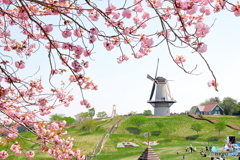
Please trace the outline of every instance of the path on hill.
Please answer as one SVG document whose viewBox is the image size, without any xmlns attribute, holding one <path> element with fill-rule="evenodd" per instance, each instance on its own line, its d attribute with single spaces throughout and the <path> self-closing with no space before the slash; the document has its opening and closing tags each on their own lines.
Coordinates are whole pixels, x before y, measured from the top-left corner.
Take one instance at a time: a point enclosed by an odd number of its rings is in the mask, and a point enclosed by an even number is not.
<svg viewBox="0 0 240 160">
<path fill-rule="evenodd" d="M 103 119 L 94 121 L 95 122 L 104 121 L 112 119 L 114 117 L 110 117 L 110 118 Z M 74 125 L 66 126 L 65 127 L 65 128 L 76 127 L 74 126 L 82 125 L 82 123 Z"/>
<path fill-rule="evenodd" d="M 87 155 L 86 160 L 90 160 L 100 153 L 102 148 L 103 148 L 106 138 L 111 134 L 118 125 L 121 120 L 122 119 L 118 120 L 110 127 L 109 131 L 102 136 L 95 149 L 96 150 L 94 150 L 92 155 Z"/>
<path fill-rule="evenodd" d="M 189 117 L 199 120 L 205 120 L 209 122 L 214 124 L 214 123 L 218 122 L 218 121 L 214 119 L 210 119 L 206 118 L 201 115 L 202 116 L 198 115 L 188 115 Z M 231 125 L 227 124 L 226 126 L 233 129 L 238 130 L 240 130 L 240 127 L 235 125 Z"/>
</svg>

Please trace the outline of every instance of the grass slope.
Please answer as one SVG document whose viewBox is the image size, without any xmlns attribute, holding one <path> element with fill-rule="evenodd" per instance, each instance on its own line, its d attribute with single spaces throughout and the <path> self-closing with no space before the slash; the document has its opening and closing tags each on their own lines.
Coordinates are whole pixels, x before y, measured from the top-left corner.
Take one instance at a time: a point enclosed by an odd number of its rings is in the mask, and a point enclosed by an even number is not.
<svg viewBox="0 0 240 160">
<path fill-rule="evenodd" d="M 98 160 L 130 160 L 137 159 L 147 147 L 142 142 L 147 140 L 143 135 L 144 132 L 149 132 L 153 134 L 149 139 L 154 141 L 158 141 L 160 144 L 152 147 L 155 152 L 160 158 L 162 160 L 176 160 L 182 159 L 182 155 L 185 155 L 185 160 L 192 160 L 211 159 L 201 157 L 199 154 L 200 149 L 204 149 L 206 145 L 213 145 L 219 148 L 223 146 L 225 140 L 227 135 L 235 135 L 238 139 L 238 130 L 234 130 L 230 128 L 226 128 L 225 131 L 221 132 L 221 138 L 216 141 L 217 132 L 214 127 L 214 124 L 204 120 L 197 120 L 186 115 L 173 115 L 175 116 L 161 117 L 148 117 L 148 122 L 141 127 L 141 130 L 138 130 L 128 122 L 129 117 L 125 117 L 120 123 L 117 128 L 106 140 L 101 152 L 93 159 Z M 73 127 L 67 129 L 68 136 L 74 136 L 74 148 L 80 148 L 85 155 L 92 154 L 98 142 L 101 138 L 103 134 L 105 134 L 114 123 L 116 119 L 95 123 L 95 130 L 89 133 L 86 131 L 81 130 L 81 125 Z M 39 146 L 31 142 L 17 138 L 13 141 L 19 141 L 26 150 L 34 150 L 36 153 L 34 160 L 42 159 L 47 160 L 53 159 L 45 153 L 41 153 L 39 150 Z M 240 118 L 235 116 L 222 116 L 218 117 L 214 116 L 209 116 L 205 118 L 224 120 L 229 124 L 240 125 Z M 131 142 L 129 141 L 137 143 L 140 147 L 120 148 L 116 147 L 118 142 Z M 195 123 L 199 123 L 203 125 L 203 130 L 198 133 L 192 130 L 191 129 L 191 125 Z M 185 148 L 191 144 L 197 148 L 198 152 L 190 153 L 185 153 Z M 36 138 L 29 132 L 21 133 L 21 136 L 29 138 L 36 142 Z M 9 160 L 20 159 L 26 159 L 23 155 L 16 157 L 12 155 L 8 158 Z M 156 121 L 161 121 L 166 125 L 162 128 L 158 128 L 155 124 Z M 0 146 L 0 150 L 6 150 L 11 154 L 9 150 L 9 146 Z M 164 130 L 168 128 L 175 130 L 173 133 L 169 134 Z M 228 156 L 226 159 L 233 160 L 238 158 Z M 196 140 L 186 140 L 186 138 L 195 139 Z M 178 150 L 180 154 L 175 154 Z M 211 141 L 208 141 L 209 137 Z"/>
<path fill-rule="evenodd" d="M 155 136 L 151 136 L 150 140 L 158 141 L 160 144 L 152 147 L 161 160 L 176 159 L 182 159 L 181 155 L 185 154 L 185 159 L 197 160 L 198 159 L 207 159 L 199 155 L 200 149 L 205 149 L 206 144 L 213 145 L 221 148 L 225 142 L 227 135 L 233 135 L 238 136 L 238 130 L 234 130 L 228 127 L 221 133 L 221 137 L 218 141 L 217 136 L 217 132 L 214 127 L 214 124 L 208 122 L 204 120 L 197 120 L 186 115 L 173 115 L 175 116 L 161 117 L 148 117 L 148 123 L 144 124 L 141 128 L 140 132 L 126 120 L 121 122 L 117 130 L 110 136 L 103 149 L 100 155 L 99 155 L 94 159 L 101 160 L 107 159 L 116 160 L 120 159 L 124 160 L 137 159 L 142 153 L 145 149 L 146 145 L 142 144 L 142 142 L 147 140 L 143 135 L 144 131 L 145 132 L 155 133 Z M 223 120 L 227 121 L 227 124 L 233 124 L 237 125 L 240 124 L 240 118 L 235 116 L 230 116 L 210 117 L 207 118 L 214 119 Z M 137 143 L 140 147 L 122 148 L 117 148 L 116 146 L 118 142 L 131 142 L 129 141 Z M 203 125 L 203 129 L 197 135 L 197 132 L 191 129 L 191 125 L 195 123 L 199 123 Z M 184 149 L 191 144 L 197 148 L 198 152 L 192 153 L 186 153 Z M 162 128 L 158 128 L 155 124 L 156 121 L 161 121 L 166 125 Z M 167 128 L 171 128 L 175 131 L 169 135 L 168 133 L 163 131 Z M 236 159 L 236 157 L 232 157 L 228 156 L 228 159 Z M 177 155 L 176 153 L 178 150 L 181 154 Z M 195 139 L 193 140 L 185 140 L 187 139 Z M 161 133 L 158 136 L 157 133 Z"/>
</svg>

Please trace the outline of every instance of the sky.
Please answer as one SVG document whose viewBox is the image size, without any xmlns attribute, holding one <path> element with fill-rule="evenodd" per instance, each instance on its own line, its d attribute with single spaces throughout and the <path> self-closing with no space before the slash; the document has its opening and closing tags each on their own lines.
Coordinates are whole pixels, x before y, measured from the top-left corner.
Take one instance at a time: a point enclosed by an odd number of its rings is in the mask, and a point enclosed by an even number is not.
<svg viewBox="0 0 240 160">
<path fill-rule="evenodd" d="M 185 63 L 187 70 L 192 70 L 197 64 L 198 66 L 194 73 L 199 74 L 200 75 L 191 75 L 184 72 L 174 64 L 167 51 L 166 46 L 163 45 L 159 47 L 147 56 L 141 59 L 135 59 L 131 56 L 129 61 L 119 64 L 115 61 L 118 56 L 113 52 L 116 50 L 109 52 L 101 48 L 96 54 L 92 56 L 93 61 L 91 61 L 90 66 L 87 72 L 99 87 L 99 91 L 88 91 L 84 92 L 85 97 L 89 100 L 97 112 L 106 111 L 108 115 L 112 115 L 112 107 L 115 103 L 117 114 L 121 115 L 130 113 L 132 111 L 139 113 L 143 113 L 144 110 L 153 110 L 153 107 L 149 104 L 147 102 L 149 98 L 152 86 L 152 82 L 147 77 L 148 74 L 154 77 L 156 71 L 157 59 L 159 59 L 158 76 L 162 76 L 169 80 L 174 80 L 170 82 L 170 89 L 174 98 L 177 102 L 170 107 L 170 112 L 175 113 L 184 112 L 206 100 L 212 97 L 219 97 L 221 100 L 225 97 L 231 97 L 239 101 L 240 89 L 239 81 L 240 82 L 239 70 L 240 66 L 239 59 L 240 61 L 239 49 L 240 51 L 239 39 L 240 31 L 239 33 L 240 23 L 239 18 L 227 12 L 223 12 L 215 15 L 207 21 L 211 24 L 216 20 L 210 32 L 204 40 L 208 45 L 208 51 L 203 54 L 213 71 L 219 83 L 218 92 L 214 90 L 214 88 L 207 86 L 207 82 L 213 79 L 209 70 L 204 62 L 197 53 L 192 53 L 191 50 L 185 49 L 180 49 L 172 48 L 172 52 L 176 55 L 185 55 L 187 59 L 186 64 Z M 72 115 L 77 112 L 88 111 L 81 106 L 75 105 L 69 107 L 74 109 L 74 112 L 68 111 L 65 115 Z"/>
<path fill-rule="evenodd" d="M 98 91 L 94 91 L 84 90 L 83 95 L 91 104 L 95 109 L 96 113 L 104 111 L 111 117 L 113 105 L 116 105 L 116 111 L 118 115 L 127 114 L 131 112 L 143 113 L 144 110 L 153 110 L 153 108 L 148 102 L 153 82 L 146 78 L 148 74 L 154 77 L 156 71 L 157 59 L 159 59 L 158 71 L 157 75 L 173 81 L 170 82 L 170 88 L 172 95 L 177 102 L 170 107 L 170 112 L 175 113 L 180 113 L 190 110 L 192 106 L 198 105 L 202 102 L 212 97 L 219 97 L 221 100 L 225 97 L 231 97 L 239 101 L 240 89 L 240 76 L 239 72 L 240 66 L 240 46 L 239 42 L 240 32 L 240 19 L 231 13 L 225 11 L 206 18 L 208 25 L 214 24 L 211 29 L 209 34 L 204 38 L 204 42 L 208 44 L 208 51 L 203 54 L 209 64 L 215 75 L 219 84 L 218 88 L 219 92 L 215 91 L 214 88 L 207 86 L 207 82 L 213 79 L 205 63 L 197 53 L 192 53 L 193 50 L 176 48 L 171 48 L 173 55 L 185 55 L 187 60 L 184 64 L 187 70 L 191 71 L 197 64 L 197 69 L 193 72 L 199 75 L 186 74 L 172 61 L 165 44 L 161 45 L 153 50 L 149 55 L 139 59 L 134 59 L 130 51 L 126 50 L 126 54 L 131 58 L 128 61 L 118 64 L 116 59 L 120 56 L 119 50 L 115 49 L 111 51 L 106 51 L 104 47 L 96 44 L 94 53 L 89 60 L 91 65 L 86 71 L 86 76 L 89 76 L 99 87 Z M 75 97 L 74 102 L 67 108 L 62 106 L 55 109 L 52 114 L 64 114 L 72 117 L 81 112 L 87 112 L 87 109 L 80 105 L 81 95 L 80 90 L 73 86 L 71 92 Z M 36 54 L 36 59 L 32 58 L 32 62 L 27 66 L 31 66 L 29 74 L 34 74 L 40 65 L 42 71 L 38 73 L 43 77 L 48 75 L 42 75 L 48 66 L 44 59 L 39 57 L 47 51 L 41 48 Z M 35 65 L 36 61 L 40 64 Z M 156 26 L 150 26 L 154 28 Z M 48 83 L 46 79 L 45 83 Z"/>
</svg>

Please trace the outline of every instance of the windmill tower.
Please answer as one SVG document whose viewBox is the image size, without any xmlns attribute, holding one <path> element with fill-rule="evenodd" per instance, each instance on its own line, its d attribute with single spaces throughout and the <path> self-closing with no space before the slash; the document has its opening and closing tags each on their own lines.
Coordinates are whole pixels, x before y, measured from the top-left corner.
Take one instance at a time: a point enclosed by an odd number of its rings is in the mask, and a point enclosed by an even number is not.
<svg viewBox="0 0 240 160">
<path fill-rule="evenodd" d="M 147 75 L 147 78 L 153 81 L 153 85 L 152 89 L 148 103 L 150 103 L 154 108 L 154 116 L 170 116 L 170 108 L 174 102 L 175 104 L 176 102 L 171 95 L 171 93 L 169 87 L 168 81 L 170 81 L 162 77 L 157 77 L 158 64 L 157 62 L 157 67 L 156 71 L 155 78 L 153 78 L 149 75 Z M 152 100 L 154 94 L 155 92 L 155 99 Z M 156 89 L 156 93 L 155 91 Z"/>
<path fill-rule="evenodd" d="M 117 116 L 116 109 L 116 105 L 113 105 L 113 108 L 111 117 L 113 117 Z"/>
</svg>

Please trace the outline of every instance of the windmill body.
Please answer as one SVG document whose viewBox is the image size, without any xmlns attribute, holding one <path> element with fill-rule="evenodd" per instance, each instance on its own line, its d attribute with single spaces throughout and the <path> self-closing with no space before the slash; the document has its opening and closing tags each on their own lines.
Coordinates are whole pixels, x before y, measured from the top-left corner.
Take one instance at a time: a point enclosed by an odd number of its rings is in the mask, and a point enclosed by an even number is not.
<svg viewBox="0 0 240 160">
<path fill-rule="evenodd" d="M 176 102 L 171 95 L 170 88 L 169 90 L 169 85 L 168 83 L 169 81 L 162 77 L 157 77 L 157 69 L 156 72 L 155 78 L 150 77 L 152 76 L 147 75 L 147 78 L 153 81 L 153 85 L 152 90 L 150 96 L 150 98 L 148 102 L 149 103 L 154 107 L 154 116 L 170 116 L 170 108 L 174 102 L 175 104 Z M 154 98 L 156 99 L 152 99 L 153 97 L 153 95 L 155 95 Z"/>
<path fill-rule="evenodd" d="M 175 103 L 177 102 L 172 98 L 168 83 L 168 82 L 165 78 L 161 77 L 157 77 L 154 82 L 153 89 L 152 87 L 152 92 L 150 98 L 151 99 L 147 102 L 150 103 L 154 108 L 154 116 L 170 116 L 170 108 L 174 102 Z M 152 98 L 155 93 L 155 99 L 152 99 Z"/>
</svg>

